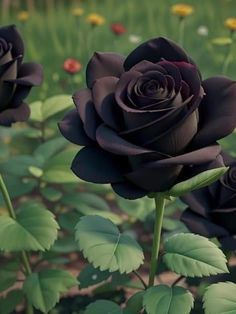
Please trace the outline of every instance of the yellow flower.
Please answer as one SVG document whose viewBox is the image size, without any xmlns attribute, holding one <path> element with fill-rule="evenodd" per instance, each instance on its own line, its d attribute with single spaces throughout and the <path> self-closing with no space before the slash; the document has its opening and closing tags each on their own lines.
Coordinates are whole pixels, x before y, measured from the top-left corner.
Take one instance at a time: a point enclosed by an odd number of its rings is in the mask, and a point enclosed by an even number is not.
<svg viewBox="0 0 236 314">
<path fill-rule="evenodd" d="M 29 19 L 29 15 L 28 11 L 20 11 L 17 16 L 17 19 L 21 22 L 25 22 Z"/>
<path fill-rule="evenodd" d="M 236 31 L 236 18 L 229 18 L 225 20 L 225 25 L 228 29 L 232 31 Z"/>
<path fill-rule="evenodd" d="M 89 15 L 88 15 L 86 20 L 88 20 L 86 21 L 92 25 L 93 26 L 97 26 L 102 25 L 106 22 L 105 21 L 104 17 L 98 14 L 94 13 L 93 13 Z"/>
<path fill-rule="evenodd" d="M 176 4 L 171 7 L 171 12 L 175 15 L 179 16 L 179 17 L 183 18 L 190 15 L 194 12 L 194 8 L 192 6 L 185 4 Z"/>
<path fill-rule="evenodd" d="M 85 9 L 79 7 L 72 9 L 72 11 L 71 12 L 73 16 L 79 17 L 83 15 L 84 14 L 84 10 Z"/>
</svg>

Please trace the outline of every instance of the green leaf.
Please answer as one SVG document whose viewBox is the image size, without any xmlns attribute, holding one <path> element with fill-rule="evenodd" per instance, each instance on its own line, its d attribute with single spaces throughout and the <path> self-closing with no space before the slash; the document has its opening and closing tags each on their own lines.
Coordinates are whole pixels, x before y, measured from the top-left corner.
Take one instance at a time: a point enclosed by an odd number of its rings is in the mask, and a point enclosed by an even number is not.
<svg viewBox="0 0 236 314">
<path fill-rule="evenodd" d="M 59 200 L 62 196 L 63 195 L 62 192 L 54 188 L 50 187 L 46 187 L 42 189 L 41 188 L 41 193 L 43 196 L 43 197 L 52 202 L 55 202 Z"/>
<path fill-rule="evenodd" d="M 43 176 L 41 178 L 43 181 L 51 183 L 78 183 L 78 179 L 70 169 L 72 160 L 74 158 L 75 154 L 75 150 L 68 150 L 57 154 L 57 155 L 53 157 L 45 164 Z"/>
<path fill-rule="evenodd" d="M 64 236 L 63 238 L 56 240 L 50 251 L 60 253 L 68 253 L 75 252 L 79 251 L 78 246 L 75 241 L 73 236 Z"/>
<path fill-rule="evenodd" d="M 212 41 L 213 44 L 215 45 L 222 46 L 226 46 L 231 45 L 233 41 L 232 40 L 230 37 L 216 37 L 218 38 L 214 38 Z"/>
<path fill-rule="evenodd" d="M 56 138 L 49 140 L 46 142 L 38 146 L 34 152 L 34 154 L 35 158 L 41 162 L 44 162 L 51 158 L 54 155 L 60 151 L 68 145 L 64 138 L 60 137 L 58 138 Z"/>
<path fill-rule="evenodd" d="M 110 220 L 97 216 L 83 216 L 76 226 L 76 241 L 78 241 L 79 246 L 84 255 L 95 268 L 99 267 L 102 270 L 108 270 L 112 272 L 119 270 L 120 273 L 128 273 L 138 268 L 143 262 L 144 257 L 142 249 L 136 241 L 127 235 L 121 233 L 116 226 Z"/>
<path fill-rule="evenodd" d="M 100 300 L 90 304 L 85 311 L 85 313 L 83 314 L 112 314 L 122 314 L 123 312 L 121 308 L 115 303 L 111 301 L 104 300 Z"/>
<path fill-rule="evenodd" d="M 80 289 L 86 288 L 102 282 L 108 279 L 111 275 L 112 274 L 107 271 L 101 271 L 98 269 L 89 264 L 81 271 L 78 277 L 78 279 L 80 283 Z"/>
<path fill-rule="evenodd" d="M 41 177 L 43 173 L 42 169 L 38 168 L 39 167 L 30 166 L 28 169 L 30 173 L 31 174 L 35 177 L 37 178 Z"/>
<path fill-rule="evenodd" d="M 145 293 L 145 291 L 140 291 L 136 293 L 127 301 L 127 302 L 125 310 L 124 309 L 125 314 L 135 314 L 140 313 L 143 307 L 143 297 Z"/>
<path fill-rule="evenodd" d="M 170 196 L 178 197 L 185 194 L 197 189 L 207 186 L 218 180 L 228 169 L 228 167 L 219 167 L 221 168 L 217 168 L 205 171 L 189 179 L 179 183 L 173 186 L 167 193 Z"/>
<path fill-rule="evenodd" d="M 180 286 L 169 287 L 165 285 L 161 285 L 149 288 L 144 295 L 143 301 L 143 305 L 147 313 L 148 314 L 157 314 L 155 313 L 162 314 L 189 314 L 193 305 L 194 300 L 192 294 L 188 291 Z"/>
<path fill-rule="evenodd" d="M 206 238 L 201 236 L 189 233 L 181 233 L 170 237 L 164 242 L 164 254 L 163 258 L 165 262 L 169 269 L 181 275 L 188 277 L 199 277 L 212 275 L 224 273 L 228 273 L 228 269 L 226 263 L 227 261 L 225 256 L 221 250 L 213 243 Z"/>
<path fill-rule="evenodd" d="M 3 314 L 10 314 L 14 312 L 14 310 L 18 304 L 22 302 L 24 296 L 22 291 L 20 290 L 13 290 L 9 292 L 5 298 L 1 297 L 0 300 L 0 313 Z"/>
<path fill-rule="evenodd" d="M 5 162 L 0 165 L 0 169 L 1 173 L 12 174 L 10 175 L 19 176 L 26 176 L 30 174 L 29 169 L 30 166 L 39 167 L 39 169 L 41 165 L 34 157 L 27 155 L 21 155 L 19 156 L 15 156 L 9 159 Z"/>
<path fill-rule="evenodd" d="M 19 269 L 19 265 L 17 263 L 13 262 L 10 263 L 6 265 L 2 266 L 1 265 L 0 274 L 0 292 L 1 292 L 9 288 L 16 282 L 17 278 L 17 270 Z M 1 310 L 0 312 L 1 314 Z"/>
<path fill-rule="evenodd" d="M 30 113 L 30 119 L 33 121 L 39 122 L 43 122 L 44 118 L 43 120 L 42 109 L 42 103 L 43 105 L 42 101 L 36 101 L 30 104 L 31 115 Z"/>
<path fill-rule="evenodd" d="M 16 221 L 10 217 L 6 216 L 0 216 L 0 249 L 7 251 L 36 250 L 45 251 L 45 249 L 49 249 L 54 242 L 57 237 L 57 232 L 58 226 L 56 222 L 52 213 L 44 208 L 42 204 L 29 202 L 22 205 L 20 209 L 17 213 Z"/>
<path fill-rule="evenodd" d="M 153 200 L 148 198 L 149 197 L 145 197 L 141 199 L 135 200 L 128 200 L 121 197 L 117 197 L 118 206 L 120 207 L 122 211 L 123 211 L 136 220 L 144 221 L 147 216 L 154 211 Z"/>
<path fill-rule="evenodd" d="M 205 314 L 236 314 L 236 284 L 231 282 L 223 282 L 219 283 L 208 286 L 207 290 L 203 298 L 204 304 Z"/>
<path fill-rule="evenodd" d="M 60 112 L 73 106 L 73 103 L 71 95 L 57 95 L 47 99 L 42 105 L 42 115 L 44 120 L 45 120 L 54 115 Z"/>
<path fill-rule="evenodd" d="M 70 194 L 65 196 L 62 200 L 63 204 L 65 204 L 75 208 L 79 210 L 80 211 L 84 206 L 87 208 L 99 209 L 105 211 L 110 211 L 110 209 L 107 203 L 103 198 L 96 195 L 97 194 L 81 192 L 77 194 Z"/>
<path fill-rule="evenodd" d="M 31 113 L 30 118 L 33 121 L 39 122 L 43 122 L 54 115 L 68 108 L 72 107 L 73 103 L 72 99 L 70 95 L 57 95 L 47 99 L 47 100 L 43 102 L 41 101 L 36 101 L 30 104 Z"/>
<path fill-rule="evenodd" d="M 48 313 L 55 305 L 59 300 L 60 294 L 68 291 L 72 287 L 78 284 L 77 280 L 68 272 L 63 270 L 57 269 L 51 269 L 49 270 L 43 270 L 37 273 L 33 273 L 27 277 L 25 281 L 23 286 L 23 290 L 25 293 L 29 302 L 37 309 L 44 313 Z"/>
<path fill-rule="evenodd" d="M 7 188 L 11 198 L 15 198 L 26 194 L 29 193 L 34 190 L 34 189 L 38 184 L 37 180 L 36 180 L 32 178 L 22 178 L 10 175 L 6 175 L 8 176 L 4 176 L 4 180 L 6 183 Z M 2 199 L 2 195 L 0 195 L 0 199 Z"/>
</svg>

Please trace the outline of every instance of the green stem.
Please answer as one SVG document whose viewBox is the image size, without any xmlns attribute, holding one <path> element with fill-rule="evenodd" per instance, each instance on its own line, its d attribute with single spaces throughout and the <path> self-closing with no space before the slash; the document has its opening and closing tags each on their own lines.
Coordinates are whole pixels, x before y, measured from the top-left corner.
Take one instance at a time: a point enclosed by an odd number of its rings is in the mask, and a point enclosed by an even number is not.
<svg viewBox="0 0 236 314">
<path fill-rule="evenodd" d="M 158 257 L 160 248 L 161 236 L 161 232 L 163 220 L 165 203 L 165 199 L 161 193 L 157 193 L 155 197 L 156 217 L 155 216 L 154 234 L 152 248 L 151 260 L 151 264 L 149 276 L 149 286 L 153 286 L 154 285 L 155 277 L 157 271 Z"/>
<path fill-rule="evenodd" d="M 184 42 L 184 38 L 185 26 L 185 18 L 181 17 L 179 21 L 179 42 L 180 46 L 183 46 Z"/>
<path fill-rule="evenodd" d="M 1 175 L 0 176 L 0 189 L 4 200 L 8 211 L 11 218 L 15 220 L 16 219 L 16 215 L 10 198 L 7 188 Z M 21 254 L 22 263 L 24 267 L 26 274 L 29 275 L 32 273 L 29 261 L 27 255 L 25 251 L 22 251 Z M 34 312 L 33 308 L 31 304 L 27 304 L 27 314 L 33 314 Z"/>
<path fill-rule="evenodd" d="M 227 71 L 230 64 L 232 52 L 233 44 L 233 32 L 231 32 L 230 35 L 230 37 L 232 41 L 229 45 L 227 50 L 226 55 L 224 59 L 222 70 L 222 74 L 225 75 L 227 74 Z"/>
</svg>

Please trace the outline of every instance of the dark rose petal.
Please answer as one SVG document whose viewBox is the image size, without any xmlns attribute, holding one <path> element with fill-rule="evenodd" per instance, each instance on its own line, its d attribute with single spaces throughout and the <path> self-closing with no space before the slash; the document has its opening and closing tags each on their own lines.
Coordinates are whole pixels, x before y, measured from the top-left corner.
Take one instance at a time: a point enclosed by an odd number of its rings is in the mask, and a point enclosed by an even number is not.
<svg viewBox="0 0 236 314">
<path fill-rule="evenodd" d="M 190 88 L 190 93 L 195 96 L 198 97 L 200 91 L 201 85 L 201 80 L 199 76 L 197 68 L 193 65 L 185 62 L 175 62 L 174 64 L 178 67 L 181 74 L 182 80 L 186 82 Z"/>
<path fill-rule="evenodd" d="M 124 63 L 124 67 L 127 72 L 132 67 L 138 63 L 143 60 L 151 61 L 151 62 L 155 63 L 164 59 L 168 61 L 181 61 L 190 62 L 189 58 L 183 49 L 177 45 L 177 44 L 170 40 L 162 37 L 160 37 L 148 41 L 142 44 L 133 51 L 130 54 L 126 59 Z"/>
<path fill-rule="evenodd" d="M 175 182 L 183 167 L 179 165 L 174 165 L 168 166 L 170 165 L 159 167 L 145 167 L 140 166 L 136 168 L 138 169 L 126 174 L 125 177 L 133 183 L 142 189 L 153 192 L 165 191 L 169 189 Z"/>
<path fill-rule="evenodd" d="M 13 60 L 12 54 L 11 51 L 11 47 L 4 55 L 0 57 L 0 66 L 9 62 Z"/>
<path fill-rule="evenodd" d="M 161 66 L 161 64 L 152 63 L 152 62 L 146 60 L 142 60 L 142 61 L 135 65 L 129 70 L 134 71 L 145 73 L 148 71 L 158 71 L 164 74 L 168 74 L 168 73 L 165 68 Z"/>
<path fill-rule="evenodd" d="M 141 198 L 147 195 L 147 191 L 143 190 L 131 183 L 126 181 L 127 182 L 115 183 L 111 184 L 112 187 L 115 192 L 116 193 L 122 197 L 132 200 L 136 199 Z"/>
<path fill-rule="evenodd" d="M 96 133 L 96 138 L 99 145 L 105 150 L 115 154 L 127 156 L 138 155 L 142 154 L 153 153 L 154 151 L 140 147 L 137 146 L 131 143 L 130 143 L 122 138 L 114 131 L 105 125 L 104 124 L 100 126 L 99 126 Z"/>
<path fill-rule="evenodd" d="M 124 57 L 118 54 L 112 53 L 106 52 L 108 53 L 96 52 L 90 60 L 87 66 L 86 73 L 87 85 L 90 89 L 91 88 L 94 82 L 98 79 L 103 77 L 110 76 L 120 77 L 123 72 L 124 72 L 123 65 L 124 61 Z"/>
<path fill-rule="evenodd" d="M 229 236 L 229 233 L 225 229 L 210 221 L 197 214 L 196 214 L 189 209 L 188 209 L 182 214 L 181 218 L 181 222 L 182 220 L 191 232 L 196 233 L 209 238 L 223 236 L 223 237 L 228 236 Z"/>
<path fill-rule="evenodd" d="M 212 220 L 218 225 L 219 225 L 223 227 L 231 234 L 236 234 L 236 208 L 223 208 L 219 209 L 215 209 L 211 211 Z"/>
<path fill-rule="evenodd" d="M 18 71 L 17 78 L 15 79 L 9 79 L 6 81 L 11 82 L 17 84 L 28 86 L 37 86 L 41 84 L 43 79 L 43 69 L 41 65 L 40 64 L 32 63 L 25 63 L 21 65 Z"/>
<path fill-rule="evenodd" d="M 201 103 L 199 108 L 200 120 L 199 131 L 193 141 L 194 147 L 202 147 L 210 144 L 226 136 L 231 133 L 234 129 L 236 125 L 236 82 L 229 79 L 225 77 L 215 77 L 208 79 L 203 82 L 203 87 L 206 94 Z"/>
<path fill-rule="evenodd" d="M 15 25 L 11 25 L 9 26 L 1 27 L 0 30 L 0 38 L 4 38 L 6 41 L 7 42 L 12 44 L 12 54 L 13 58 L 20 56 L 22 56 L 23 58 L 24 52 L 24 45 L 21 36 L 17 30 Z"/>
<path fill-rule="evenodd" d="M 210 146 L 181 155 L 174 157 L 164 159 L 148 163 L 148 164 L 145 166 L 149 168 L 166 166 L 175 165 L 197 165 L 207 163 L 212 161 L 213 160 L 220 154 L 221 148 L 219 145 L 214 145 Z"/>
<path fill-rule="evenodd" d="M 163 61 L 159 62 L 159 66 L 160 64 L 174 80 L 175 81 L 175 85 L 176 91 L 178 91 L 180 90 L 182 78 L 178 67 L 174 64 L 176 63 L 171 62 L 164 60 L 166 61 Z"/>
<path fill-rule="evenodd" d="M 198 121 L 198 117 L 197 112 L 194 111 L 191 115 L 186 117 L 183 121 L 179 120 L 183 123 L 178 123 L 165 132 L 165 133 L 158 136 L 153 135 L 155 136 L 150 140 L 142 144 L 146 147 L 148 147 L 151 149 L 155 149 L 169 155 L 175 155 L 183 150 L 191 141 L 194 136 L 197 132 Z"/>
<path fill-rule="evenodd" d="M 14 93 L 10 101 L 9 106 L 9 107 L 14 108 L 16 108 L 22 104 L 22 102 L 28 95 L 29 94 L 32 87 L 33 86 L 25 86 L 17 85 L 14 90 Z"/>
<path fill-rule="evenodd" d="M 29 118 L 30 114 L 30 110 L 27 104 L 23 103 L 18 107 L 16 108 L 7 109 L 1 112 L 0 113 L 0 125 L 5 126 L 11 126 L 12 123 L 19 122 L 23 122 L 27 120 Z"/>
<path fill-rule="evenodd" d="M 0 66 L 0 86 L 1 84 L 0 93 L 0 109 L 1 111 L 5 109 L 6 109 L 9 104 L 9 103 L 12 98 L 14 90 L 14 85 L 13 83 L 9 83 L 8 80 L 13 79 L 15 79 L 17 75 L 17 60 L 15 59 L 5 64 Z"/>
<path fill-rule="evenodd" d="M 92 94 L 95 107 L 96 110 L 101 119 L 109 126 L 117 130 L 119 130 L 122 126 L 122 120 L 121 113 L 117 105 L 115 100 L 114 93 L 118 79 L 114 77 L 105 77 L 95 81 L 92 90 Z"/>
<path fill-rule="evenodd" d="M 209 213 L 211 209 L 211 198 L 209 195 L 208 189 L 206 188 L 201 188 L 203 189 L 196 190 L 181 197 L 181 200 L 189 206 L 193 212 L 206 218 L 210 215 L 207 213 Z"/>
<path fill-rule="evenodd" d="M 95 147 L 85 147 L 76 155 L 72 163 L 72 167 L 71 168 L 74 173 L 80 178 L 86 181 L 96 183 L 111 183 L 122 182 L 123 180 L 122 172 L 126 169 L 126 165 L 124 164 L 124 160 L 121 158 L 104 151 L 102 149 Z"/>
<path fill-rule="evenodd" d="M 86 134 L 83 128 L 83 125 L 81 120 L 78 114 L 76 109 L 73 109 L 66 114 L 62 121 L 58 123 L 59 129 L 60 131 L 65 138 L 71 142 L 78 145 L 83 145 L 83 146 L 87 145 L 91 145 L 91 143 L 93 143 Z"/>
<path fill-rule="evenodd" d="M 229 237 L 224 237 L 219 239 L 223 248 L 227 250 L 233 251 L 236 250 L 236 238 L 232 236 L 227 236 Z"/>
<path fill-rule="evenodd" d="M 100 120 L 94 107 L 94 106 L 91 95 L 91 91 L 88 89 L 78 90 L 73 96 L 73 99 L 81 119 L 82 120 L 85 132 L 92 140 L 96 140 L 96 130 L 99 124 L 100 124 Z"/>
</svg>

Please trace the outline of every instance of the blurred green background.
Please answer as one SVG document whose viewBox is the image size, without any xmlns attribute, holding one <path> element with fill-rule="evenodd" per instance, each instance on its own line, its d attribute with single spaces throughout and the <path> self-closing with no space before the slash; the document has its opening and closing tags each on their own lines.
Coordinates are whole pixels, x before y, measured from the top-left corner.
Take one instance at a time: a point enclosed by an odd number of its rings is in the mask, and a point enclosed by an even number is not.
<svg viewBox="0 0 236 314">
<path fill-rule="evenodd" d="M 45 80 L 42 87 L 33 91 L 31 99 L 44 99 L 49 96 L 61 93 L 72 93 L 75 89 L 84 85 L 84 72 L 88 60 L 94 51 L 115 51 L 126 55 L 141 42 L 156 36 L 166 36 L 176 41 L 179 37 L 179 18 L 171 13 L 171 6 L 178 2 L 170 0 L 40 0 L 1 0 L 1 25 L 13 23 L 17 25 L 22 33 L 27 47 L 26 52 L 26 59 L 42 63 L 45 71 Z M 224 25 L 225 19 L 236 15 L 236 0 L 188 0 L 184 2 L 191 5 L 195 8 L 193 14 L 185 19 L 186 23 L 185 28 L 184 47 L 200 67 L 204 78 L 222 73 L 222 65 L 228 52 L 229 46 L 224 44 L 225 38 L 229 38 L 230 32 Z M 63 63 L 66 58 L 77 58 L 82 65 L 82 71 L 72 77 L 63 70 Z M 87 18 L 90 13 L 100 14 L 105 20 L 105 24 L 93 27 L 88 23 Z M 232 49 L 231 61 L 227 73 L 231 78 L 236 78 L 236 44 Z M 111 23 L 121 22 L 125 27 L 127 32 L 119 36 L 115 35 L 111 30 Z M 82 8 L 81 16 L 75 16 L 72 11 L 76 8 Z M 21 16 L 22 11 L 27 11 L 28 16 L 23 22 Z M 213 43 L 215 39 L 220 37 L 218 44 Z"/>
</svg>

